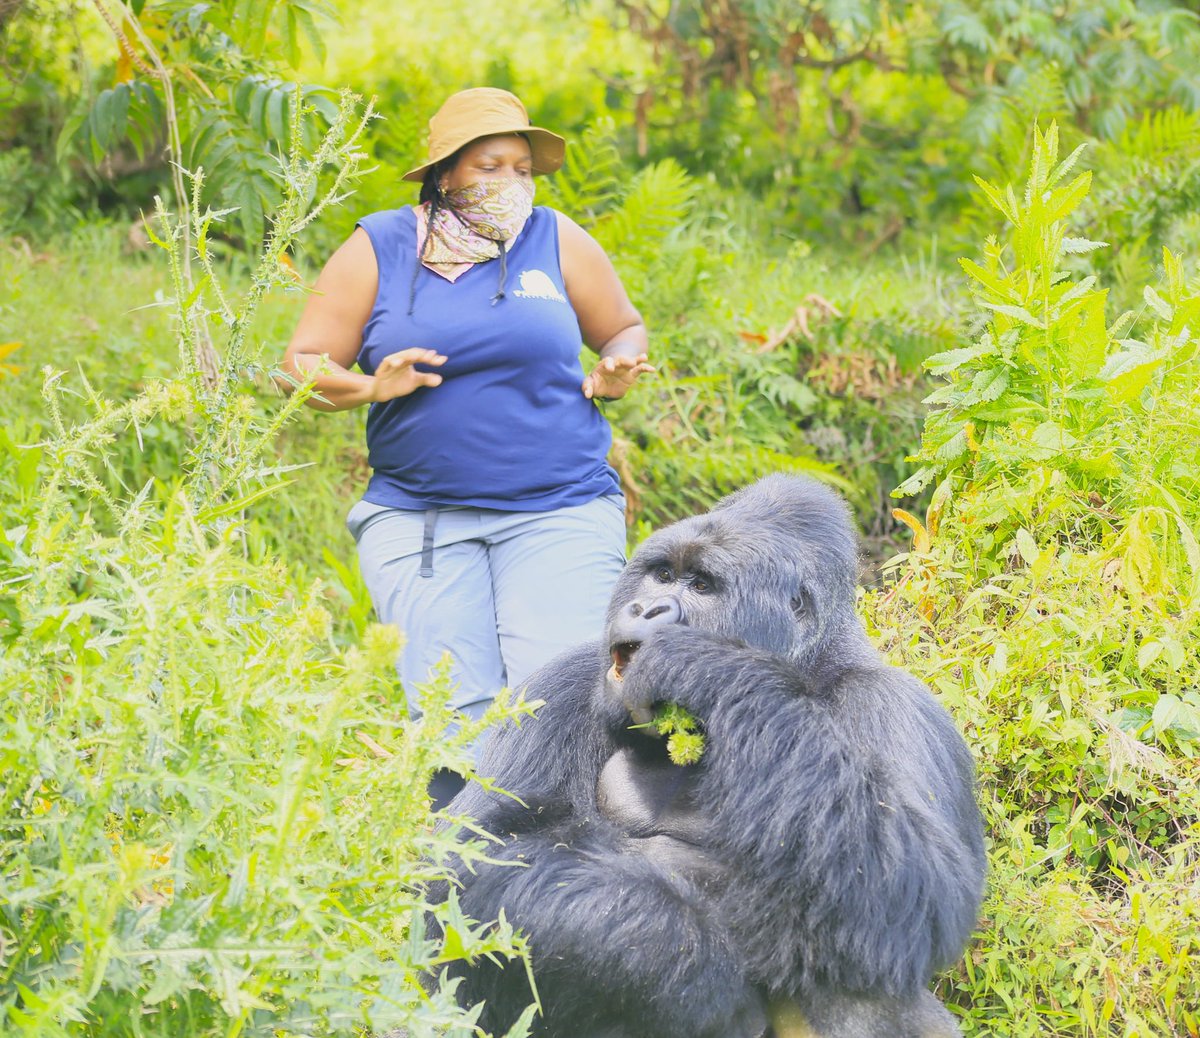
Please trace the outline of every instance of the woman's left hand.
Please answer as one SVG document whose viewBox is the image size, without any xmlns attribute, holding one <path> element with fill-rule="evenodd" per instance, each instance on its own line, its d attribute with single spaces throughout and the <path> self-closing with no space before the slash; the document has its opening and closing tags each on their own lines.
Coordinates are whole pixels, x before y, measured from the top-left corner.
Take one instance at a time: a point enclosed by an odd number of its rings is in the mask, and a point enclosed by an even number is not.
<svg viewBox="0 0 1200 1038">
<path fill-rule="evenodd" d="M 614 355 L 601 359 L 591 373 L 584 380 L 581 387 L 584 396 L 588 399 L 617 399 L 624 396 L 642 374 L 656 372 L 655 368 L 649 364 L 647 354 L 643 353 L 635 356 Z"/>
</svg>

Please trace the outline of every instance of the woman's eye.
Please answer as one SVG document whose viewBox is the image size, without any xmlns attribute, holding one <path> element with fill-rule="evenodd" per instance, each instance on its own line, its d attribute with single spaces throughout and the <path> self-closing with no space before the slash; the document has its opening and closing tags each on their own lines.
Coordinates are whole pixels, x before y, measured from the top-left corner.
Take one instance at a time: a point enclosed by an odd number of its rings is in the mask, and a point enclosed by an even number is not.
<svg viewBox="0 0 1200 1038">
<path fill-rule="evenodd" d="M 674 576 L 672 570 L 668 567 L 664 566 L 658 568 L 655 573 L 655 579 L 662 583 L 669 583 L 673 581 Z"/>
</svg>

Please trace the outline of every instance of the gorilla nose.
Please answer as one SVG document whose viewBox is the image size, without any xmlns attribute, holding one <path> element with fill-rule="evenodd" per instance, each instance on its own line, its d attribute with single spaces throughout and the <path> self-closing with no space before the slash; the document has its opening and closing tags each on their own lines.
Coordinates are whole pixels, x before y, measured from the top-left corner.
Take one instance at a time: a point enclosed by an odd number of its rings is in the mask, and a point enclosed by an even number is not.
<svg viewBox="0 0 1200 1038">
<path fill-rule="evenodd" d="M 644 605 L 636 601 L 628 604 L 618 613 L 609 630 L 609 651 L 614 664 L 609 676 L 621 680 L 625 668 L 644 640 L 654 631 L 668 625 L 686 623 L 681 603 L 673 596 L 663 596 Z"/>
<path fill-rule="evenodd" d="M 618 632 L 632 636 L 629 640 L 641 641 L 651 631 L 662 625 L 685 623 L 681 602 L 674 596 L 667 595 L 656 599 L 647 604 L 637 601 L 629 603 L 618 614 L 613 624 L 612 637 L 609 642 L 616 641 L 615 636 Z"/>
<path fill-rule="evenodd" d="M 645 622 L 663 624 L 677 624 L 682 622 L 682 608 L 678 600 L 672 596 L 667 596 L 656 601 L 642 613 L 640 619 Z"/>
</svg>

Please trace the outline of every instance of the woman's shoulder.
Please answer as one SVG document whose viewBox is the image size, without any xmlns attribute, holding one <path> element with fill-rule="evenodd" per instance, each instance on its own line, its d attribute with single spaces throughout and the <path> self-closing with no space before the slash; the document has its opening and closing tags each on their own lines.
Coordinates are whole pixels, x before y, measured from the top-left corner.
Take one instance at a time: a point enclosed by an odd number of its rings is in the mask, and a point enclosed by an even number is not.
<svg viewBox="0 0 1200 1038">
<path fill-rule="evenodd" d="M 573 224 L 569 217 L 560 211 L 550 206 L 535 206 L 533 211 L 542 213 L 544 218 L 548 220 L 552 220 L 560 227 L 566 224 Z"/>
<path fill-rule="evenodd" d="M 384 230 L 414 225 L 415 219 L 415 211 L 413 206 L 407 205 L 399 208 L 374 211 L 358 218 L 356 225 L 365 227 L 369 231 L 375 229 Z"/>
<path fill-rule="evenodd" d="M 588 255 L 601 248 L 594 238 L 582 227 L 568 216 L 557 210 L 546 207 L 547 212 L 551 215 L 556 227 L 560 251 L 570 260 L 575 255 Z"/>
<path fill-rule="evenodd" d="M 361 229 L 370 241 L 380 266 L 391 264 L 393 258 L 403 253 L 406 243 L 411 242 L 415 245 L 417 231 L 415 214 L 411 205 L 399 209 L 381 210 L 367 214 L 356 221 L 356 230 Z"/>
</svg>

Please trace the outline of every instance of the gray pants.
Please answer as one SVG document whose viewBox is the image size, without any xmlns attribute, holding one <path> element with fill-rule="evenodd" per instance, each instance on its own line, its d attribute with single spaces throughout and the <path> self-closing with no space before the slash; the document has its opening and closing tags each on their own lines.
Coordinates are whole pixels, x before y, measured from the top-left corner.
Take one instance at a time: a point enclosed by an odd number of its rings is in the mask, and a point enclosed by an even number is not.
<svg viewBox="0 0 1200 1038">
<path fill-rule="evenodd" d="M 357 543 L 361 570 L 380 621 L 396 625 L 407 637 L 397 667 L 411 706 L 415 708 L 414 685 L 428 681 L 430 669 L 448 651 L 457 688 L 451 700 L 456 709 L 478 717 L 502 686 L 516 687 L 562 650 L 602 635 L 608 596 L 625 560 L 624 498 L 612 494 L 582 505 L 545 512 L 512 512 L 464 507 L 440 509 L 432 519 L 427 512 L 395 509 L 360 500 L 351 510 L 346 522 Z"/>
</svg>

